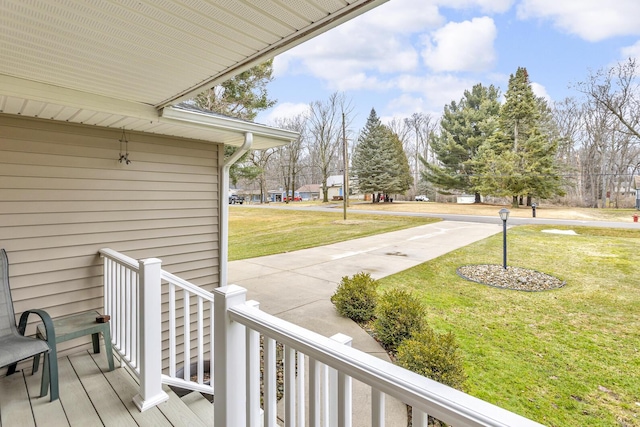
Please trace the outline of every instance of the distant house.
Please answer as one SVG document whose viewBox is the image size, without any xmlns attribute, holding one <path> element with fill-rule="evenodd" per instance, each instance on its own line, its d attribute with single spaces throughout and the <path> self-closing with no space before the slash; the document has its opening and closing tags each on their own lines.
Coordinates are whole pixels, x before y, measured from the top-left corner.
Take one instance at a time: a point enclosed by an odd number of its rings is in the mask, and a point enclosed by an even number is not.
<svg viewBox="0 0 640 427">
<path fill-rule="evenodd" d="M 287 194 L 284 190 L 280 189 L 278 190 L 269 190 L 268 193 L 268 200 L 271 202 L 282 202 L 286 201 L 287 195 Z M 301 201 L 301 197 L 298 191 L 297 190 L 294 194 L 294 198 L 293 200 L 297 201 Z M 291 191 L 289 191 L 289 195 L 287 196 L 291 197 Z"/>
<path fill-rule="evenodd" d="M 344 197 L 343 184 L 344 180 L 342 175 L 332 175 L 327 178 L 327 196 L 330 201 L 335 197 Z M 319 189 L 322 195 L 322 188 Z"/>
<path fill-rule="evenodd" d="M 296 191 L 300 196 L 303 201 L 312 200 L 317 200 L 320 198 L 321 188 L 320 184 L 309 184 L 301 187 Z"/>
</svg>

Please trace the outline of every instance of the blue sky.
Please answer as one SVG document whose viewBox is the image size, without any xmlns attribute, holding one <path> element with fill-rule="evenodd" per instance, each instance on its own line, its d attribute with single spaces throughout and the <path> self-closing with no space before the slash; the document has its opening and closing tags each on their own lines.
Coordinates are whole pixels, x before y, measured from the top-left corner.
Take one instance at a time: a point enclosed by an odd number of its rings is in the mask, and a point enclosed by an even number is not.
<svg viewBox="0 0 640 427">
<path fill-rule="evenodd" d="M 528 69 L 534 92 L 553 101 L 580 95 L 571 85 L 586 79 L 590 69 L 594 71 L 630 57 L 640 57 L 640 0 L 391 0 L 377 8 L 275 58 L 274 63 L 275 80 L 269 85 L 269 95 L 279 101 L 275 107 L 260 114 L 255 121 L 271 124 L 275 118 L 290 116 L 304 111 L 312 101 L 325 100 L 335 91 L 344 92 L 354 108 L 353 130 L 357 132 L 373 107 L 385 123 L 394 117 L 405 118 L 417 111 L 439 116 L 445 104 L 460 99 L 464 90 L 469 89 L 476 83 L 493 84 L 505 92 L 509 76 L 521 65 Z"/>
</svg>

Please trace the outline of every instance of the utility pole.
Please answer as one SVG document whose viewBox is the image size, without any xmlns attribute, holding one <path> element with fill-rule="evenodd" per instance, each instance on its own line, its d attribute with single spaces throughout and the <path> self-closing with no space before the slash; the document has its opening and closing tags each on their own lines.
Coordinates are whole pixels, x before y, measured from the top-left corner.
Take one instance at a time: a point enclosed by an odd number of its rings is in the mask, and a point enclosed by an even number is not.
<svg viewBox="0 0 640 427">
<path fill-rule="evenodd" d="M 346 222 L 347 219 L 347 212 L 349 191 L 348 178 L 348 151 L 346 135 L 345 115 L 343 111 L 342 116 L 343 145 L 343 159 L 344 163 L 343 172 L 343 217 Z"/>
</svg>

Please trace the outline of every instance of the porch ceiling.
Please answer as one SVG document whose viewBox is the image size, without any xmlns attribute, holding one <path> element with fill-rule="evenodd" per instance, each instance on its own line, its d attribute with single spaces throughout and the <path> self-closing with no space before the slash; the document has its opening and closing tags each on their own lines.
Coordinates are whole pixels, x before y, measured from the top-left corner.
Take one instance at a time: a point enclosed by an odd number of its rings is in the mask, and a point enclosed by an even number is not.
<svg viewBox="0 0 640 427">
<path fill-rule="evenodd" d="M 242 145 L 242 132 L 230 126 L 211 133 L 211 126 L 162 114 L 162 109 L 178 103 L 243 71 L 364 12 L 387 0 L 101 0 L 90 2 L 74 0 L 1 0 L 0 8 L 0 113 L 20 115 L 208 140 L 233 145 Z M 282 143 L 281 135 L 270 135 L 270 129 L 263 126 L 262 132 L 254 136 L 254 149 Z"/>
</svg>

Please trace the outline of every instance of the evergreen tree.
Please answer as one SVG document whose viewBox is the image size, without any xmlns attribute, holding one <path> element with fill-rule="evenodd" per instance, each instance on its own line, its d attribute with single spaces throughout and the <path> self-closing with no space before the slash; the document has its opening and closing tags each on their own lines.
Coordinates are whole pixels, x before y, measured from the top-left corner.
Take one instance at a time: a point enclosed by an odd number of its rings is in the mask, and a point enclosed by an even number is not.
<svg viewBox="0 0 640 427">
<path fill-rule="evenodd" d="M 510 76 L 508 89 L 505 95 L 505 102 L 500 109 L 497 131 L 485 141 L 472 162 L 477 173 L 471 179 L 472 184 L 481 192 L 498 196 L 513 196 L 512 207 L 518 207 L 518 197 L 526 196 L 529 206 L 533 196 L 545 198 L 562 193 L 561 182 L 556 161 L 556 155 L 558 147 L 558 139 L 548 112 L 548 107 L 543 99 L 535 97 L 531 88 L 528 74 L 525 68 L 518 68 L 516 74 Z"/>
<path fill-rule="evenodd" d="M 392 156 L 394 161 L 393 170 L 390 171 L 393 177 L 389 185 L 385 189 L 385 194 L 403 194 L 411 187 L 413 180 L 408 160 L 399 136 L 388 127 L 384 125 L 384 129 L 387 134 L 387 143 L 391 145 L 393 152 Z"/>
<path fill-rule="evenodd" d="M 257 113 L 275 105 L 276 101 L 268 98 L 267 86 L 273 79 L 273 60 L 271 59 L 240 73 L 219 85 L 204 91 L 196 96 L 191 102 L 199 108 L 225 115 L 251 121 L 255 119 Z"/>
<path fill-rule="evenodd" d="M 267 86 L 273 79 L 273 61 L 272 59 L 253 67 L 210 89 L 203 91 L 193 99 L 185 102 L 184 106 L 195 106 L 201 109 L 250 121 L 254 119 L 259 112 L 275 105 L 276 101 L 268 98 Z M 230 182 L 236 186 L 238 179 L 254 180 L 262 173 L 260 169 L 246 164 L 249 155 L 248 151 L 235 163 L 230 168 Z M 238 148 L 225 145 L 225 157 L 230 157 Z"/>
<path fill-rule="evenodd" d="M 475 165 L 473 161 L 481 144 L 496 131 L 500 105 L 498 99 L 500 95 L 499 90 L 493 86 L 486 87 L 481 84 L 475 84 L 471 91 L 466 90 L 458 104 L 454 101 L 445 106 L 443 116 L 441 120 L 441 131 L 440 135 L 432 139 L 432 149 L 438 159 L 439 165 L 429 164 L 425 159 L 421 159 L 426 168 L 422 175 L 425 180 L 444 190 L 456 190 L 475 193 L 475 202 L 480 203 L 480 192 L 472 183 L 470 178 L 475 172 Z"/>
<path fill-rule="evenodd" d="M 365 126 L 361 132 L 353 155 L 351 171 L 357 178 L 360 191 L 373 194 L 373 202 L 380 201 L 376 195 L 381 193 L 385 195 L 403 193 L 411 186 L 411 177 L 407 159 L 398 136 L 381 123 L 374 109 L 372 109 Z"/>
</svg>

